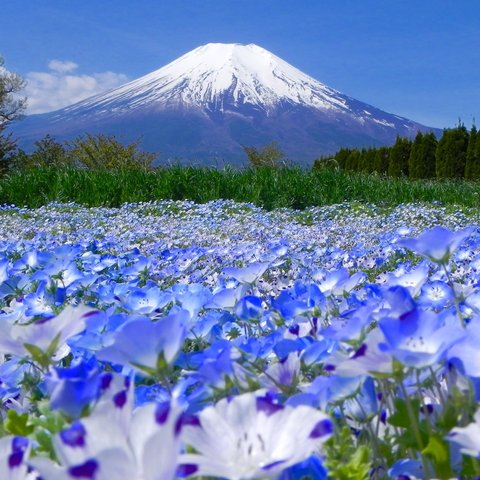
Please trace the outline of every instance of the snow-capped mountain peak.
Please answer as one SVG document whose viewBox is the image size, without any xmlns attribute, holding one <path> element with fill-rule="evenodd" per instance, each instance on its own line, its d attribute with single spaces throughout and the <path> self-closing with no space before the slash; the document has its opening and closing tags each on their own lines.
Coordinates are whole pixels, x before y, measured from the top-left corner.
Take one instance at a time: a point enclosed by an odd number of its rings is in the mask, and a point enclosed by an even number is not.
<svg viewBox="0 0 480 480">
<path fill-rule="evenodd" d="M 75 109 L 93 104 L 111 108 L 118 105 L 121 110 L 149 106 L 173 106 L 178 105 L 195 106 L 212 111 L 221 111 L 244 104 L 256 107 L 267 112 L 286 102 L 322 109 L 348 110 L 345 98 L 338 92 L 307 75 L 268 51 L 256 45 L 209 43 L 189 52 L 163 67 L 149 74 L 104 94 L 89 99 L 69 108 Z"/>
<path fill-rule="evenodd" d="M 118 136 L 125 141 L 141 141 L 144 149 L 161 152 L 164 159 L 182 159 L 196 163 L 215 164 L 219 162 L 240 164 L 246 160 L 243 145 L 263 145 L 275 141 L 288 157 L 294 161 L 307 164 L 320 155 L 334 152 L 341 147 L 364 147 L 394 143 L 396 135 L 413 137 L 420 130 L 429 132 L 429 128 L 402 117 L 386 112 L 336 91 L 304 73 L 270 52 L 256 45 L 210 43 L 194 49 L 161 68 L 122 86 L 53 112 L 28 117 L 14 126 L 14 135 L 21 139 L 22 148 L 31 149 L 35 142 L 47 133 L 61 140 L 69 140 L 85 133 L 99 133 Z"/>
</svg>

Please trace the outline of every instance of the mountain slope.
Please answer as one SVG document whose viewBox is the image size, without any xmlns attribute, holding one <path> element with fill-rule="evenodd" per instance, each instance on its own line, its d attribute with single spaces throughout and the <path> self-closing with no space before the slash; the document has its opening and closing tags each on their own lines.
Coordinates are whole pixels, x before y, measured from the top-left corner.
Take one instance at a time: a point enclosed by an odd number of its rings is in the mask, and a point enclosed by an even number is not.
<svg viewBox="0 0 480 480">
<path fill-rule="evenodd" d="M 197 48 L 158 70 L 103 94 L 97 95 L 55 112 L 27 117 L 24 121 L 15 125 L 14 133 L 27 148 L 37 139 L 48 133 L 59 139 L 68 139 L 86 132 L 114 134 L 128 141 L 141 137 L 144 148 L 160 151 L 162 160 L 181 159 L 190 163 L 241 163 L 245 158 L 241 145 L 260 146 L 275 140 L 291 160 L 301 163 L 310 163 L 321 154 L 330 153 L 343 146 L 366 146 L 392 143 L 397 135 L 412 136 L 419 130 L 425 131 L 431 129 L 401 117 L 387 113 L 342 94 L 307 75 L 266 50 L 255 45 L 225 44 L 208 44 Z"/>
</svg>

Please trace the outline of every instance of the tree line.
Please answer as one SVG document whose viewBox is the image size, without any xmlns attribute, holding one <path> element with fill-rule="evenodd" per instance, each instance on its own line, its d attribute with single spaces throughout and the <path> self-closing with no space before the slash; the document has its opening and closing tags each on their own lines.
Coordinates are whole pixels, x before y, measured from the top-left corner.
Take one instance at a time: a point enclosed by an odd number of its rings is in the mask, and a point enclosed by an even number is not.
<svg viewBox="0 0 480 480">
<path fill-rule="evenodd" d="M 444 130 L 440 140 L 432 133 L 418 132 L 414 140 L 398 136 L 395 143 L 392 147 L 374 147 L 361 149 L 342 148 L 331 157 L 317 159 L 314 164 L 314 169 L 334 166 L 343 170 L 373 173 L 395 177 L 406 177 L 414 179 L 444 178 L 464 178 L 468 180 L 480 180 L 480 133 L 474 125 L 469 132 L 460 121 L 457 127 Z M 86 135 L 61 145 L 48 135 L 43 139 L 35 143 L 36 150 L 29 155 L 19 149 L 11 135 L 4 133 L 8 124 L 21 118 L 26 105 L 26 99 L 19 96 L 26 83 L 20 76 L 5 69 L 3 59 L 0 55 L 0 174 L 10 170 L 31 168 L 48 165 L 69 165 L 97 169 L 107 169 L 140 167 L 144 169 L 150 169 L 157 155 L 139 151 L 139 141 L 123 146 L 116 138 L 103 135 Z M 285 156 L 274 141 L 273 142 L 262 149 L 243 146 L 250 166 L 256 168 L 264 166 L 276 168 L 286 164 Z"/>
<path fill-rule="evenodd" d="M 323 157 L 315 161 L 314 168 L 323 168 L 327 165 L 333 165 L 347 171 L 354 171 L 379 174 L 394 177 L 407 177 L 413 179 L 421 179 L 436 178 L 440 179 L 453 178 L 463 178 L 469 180 L 480 180 L 480 133 L 474 125 L 469 131 L 461 122 L 455 128 L 445 129 L 439 140 L 432 132 L 428 133 L 418 132 L 414 140 L 398 136 L 394 145 L 390 147 L 375 147 L 359 149 L 342 148 L 332 157 Z"/>
</svg>

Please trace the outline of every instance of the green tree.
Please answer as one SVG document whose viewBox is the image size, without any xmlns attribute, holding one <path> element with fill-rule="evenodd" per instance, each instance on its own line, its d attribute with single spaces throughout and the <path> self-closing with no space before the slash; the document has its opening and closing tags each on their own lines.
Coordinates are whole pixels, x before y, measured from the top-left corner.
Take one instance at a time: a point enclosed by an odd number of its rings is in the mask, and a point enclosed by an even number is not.
<svg viewBox="0 0 480 480">
<path fill-rule="evenodd" d="M 345 169 L 345 170 L 350 171 L 357 171 L 359 166 L 359 163 L 361 155 L 360 151 L 357 149 L 352 149 L 349 155 L 346 160 Z"/>
<path fill-rule="evenodd" d="M 375 170 L 375 159 L 377 151 L 377 149 L 375 148 L 369 148 L 366 153 L 364 163 L 364 171 L 368 172 L 369 173 L 373 173 Z"/>
<path fill-rule="evenodd" d="M 345 169 L 346 167 L 347 160 L 351 152 L 351 150 L 347 148 L 340 148 L 335 155 L 335 159 L 341 169 Z"/>
<path fill-rule="evenodd" d="M 468 180 L 480 180 L 480 132 L 478 132 L 475 125 L 471 129 L 469 136 L 468 145 L 466 155 L 465 178 Z"/>
<path fill-rule="evenodd" d="M 412 145 L 410 139 L 404 138 L 398 136 L 395 143 L 391 149 L 389 157 L 388 170 L 387 172 L 389 176 L 397 177 L 404 176 L 408 176 L 409 159 L 410 155 L 411 145 Z"/>
<path fill-rule="evenodd" d="M 78 138 L 67 144 L 71 149 L 68 154 L 72 163 L 81 167 L 97 170 L 138 169 L 148 170 L 152 168 L 152 164 L 157 156 L 156 154 L 143 152 L 139 150 L 139 140 L 125 146 L 117 140 L 115 136 L 109 136 L 101 134 L 95 135 L 88 134 Z"/>
<path fill-rule="evenodd" d="M 368 164 L 368 150 L 364 148 L 360 151 L 360 155 L 358 160 L 357 171 L 364 172 L 366 172 L 368 168 L 367 166 Z"/>
<path fill-rule="evenodd" d="M 48 134 L 43 138 L 34 143 L 36 150 L 31 154 L 33 162 L 36 166 L 60 166 L 68 164 L 70 161 L 67 151 L 64 145 L 58 142 Z"/>
<path fill-rule="evenodd" d="M 71 163 L 71 159 L 63 144 L 57 142 L 48 134 L 43 138 L 35 142 L 34 144 L 36 148 L 34 152 L 29 155 L 22 151 L 16 153 L 11 162 L 11 168 L 18 170 L 23 170 L 46 166 L 64 166 Z"/>
<path fill-rule="evenodd" d="M 24 88 L 25 84 L 24 80 L 17 74 L 6 70 L 4 60 L 0 55 L 0 171 L 6 171 L 13 155 L 16 151 L 16 144 L 11 135 L 4 132 L 9 123 L 22 117 L 22 114 L 26 106 L 26 98 L 20 98 L 16 95 Z"/>
<path fill-rule="evenodd" d="M 278 168 L 285 165 L 285 156 L 276 142 L 272 142 L 260 149 L 250 146 L 242 146 L 248 158 L 249 166 L 255 168 L 265 167 Z"/>
<path fill-rule="evenodd" d="M 435 171 L 437 140 L 433 133 L 423 134 L 422 132 L 418 132 L 412 145 L 409 160 L 409 177 L 413 179 L 431 178 L 435 176 Z"/>
<path fill-rule="evenodd" d="M 388 170 L 389 158 L 391 148 L 385 147 L 380 147 L 375 151 L 375 155 L 374 159 L 372 172 L 375 172 L 379 174 L 386 174 Z"/>
<path fill-rule="evenodd" d="M 442 137 L 439 141 L 436 151 L 436 172 L 437 178 L 463 178 L 465 174 L 466 157 L 469 137 L 468 132 L 464 125 L 460 125 L 453 129 L 448 129 L 444 130 Z"/>
</svg>

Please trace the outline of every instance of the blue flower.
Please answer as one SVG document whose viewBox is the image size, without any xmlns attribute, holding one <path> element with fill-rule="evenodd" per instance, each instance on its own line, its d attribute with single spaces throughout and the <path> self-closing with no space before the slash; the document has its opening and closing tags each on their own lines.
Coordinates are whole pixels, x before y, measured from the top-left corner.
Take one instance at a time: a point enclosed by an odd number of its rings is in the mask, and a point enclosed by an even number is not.
<svg viewBox="0 0 480 480">
<path fill-rule="evenodd" d="M 47 378 L 47 388 L 50 394 L 50 404 L 53 409 L 59 409 L 72 418 L 78 418 L 81 414 L 85 407 L 98 397 L 100 386 L 100 372 L 93 366 L 82 361 L 75 365 L 69 368 L 54 368 L 52 373 Z"/>
<path fill-rule="evenodd" d="M 379 325 L 386 339 L 385 349 L 405 365 L 409 367 L 421 368 L 433 365 L 444 358 L 449 348 L 464 337 L 464 331 L 456 325 L 450 324 L 445 325 L 442 317 L 430 311 L 415 309 L 396 318 L 387 317 L 380 320 Z"/>
<path fill-rule="evenodd" d="M 180 310 L 154 322 L 147 318 L 129 321 L 125 323 L 112 335 L 111 343 L 97 353 L 97 359 L 125 366 L 129 366 L 143 373 L 142 367 L 146 367 L 155 371 L 158 366 L 159 358 L 161 354 L 167 363 L 171 363 L 179 350 L 185 337 L 187 323 L 190 315 L 184 310 Z"/>
<path fill-rule="evenodd" d="M 467 238 L 476 230 L 472 227 L 468 227 L 457 231 L 452 231 L 444 227 L 437 226 L 425 231 L 416 238 L 400 239 L 397 243 L 398 246 L 404 247 L 409 249 L 424 256 L 435 263 L 446 264 L 449 260 L 454 252 L 463 242 Z"/>
</svg>

